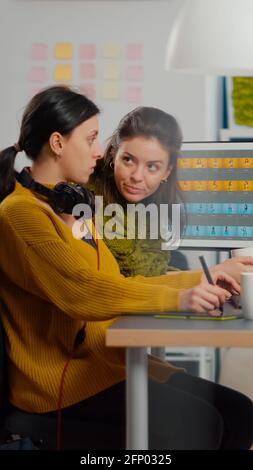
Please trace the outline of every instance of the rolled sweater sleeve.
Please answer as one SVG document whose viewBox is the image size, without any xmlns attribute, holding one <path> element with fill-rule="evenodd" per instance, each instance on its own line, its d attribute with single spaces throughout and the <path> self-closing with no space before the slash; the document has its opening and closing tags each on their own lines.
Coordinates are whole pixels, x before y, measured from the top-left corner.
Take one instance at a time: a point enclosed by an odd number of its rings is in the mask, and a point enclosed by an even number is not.
<svg viewBox="0 0 253 470">
<path fill-rule="evenodd" d="M 101 273 L 92 268 L 68 246 L 63 241 L 52 241 L 34 245 L 26 251 L 26 264 L 27 282 L 25 288 L 49 301 L 70 316 L 91 320 L 102 320 L 125 313 L 132 313 L 144 312 L 151 313 L 155 311 L 178 310 L 178 302 L 179 290 L 173 287 L 149 284 L 133 279 Z"/>
<path fill-rule="evenodd" d="M 204 274 L 200 271 L 175 271 L 169 272 L 165 275 L 158 276 L 145 278 L 144 276 L 137 276 L 134 278 L 140 282 L 149 283 L 153 285 L 165 285 L 176 288 L 181 289 L 188 289 L 193 287 L 201 282 L 202 274 Z"/>
</svg>

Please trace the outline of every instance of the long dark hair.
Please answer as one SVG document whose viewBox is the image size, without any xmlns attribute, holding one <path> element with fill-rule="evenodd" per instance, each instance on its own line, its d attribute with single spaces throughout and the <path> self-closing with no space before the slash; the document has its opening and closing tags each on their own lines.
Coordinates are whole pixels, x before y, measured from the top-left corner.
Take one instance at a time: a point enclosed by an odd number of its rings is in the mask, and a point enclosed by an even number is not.
<svg viewBox="0 0 253 470">
<path fill-rule="evenodd" d="M 98 162 L 95 171 L 90 180 L 91 184 L 98 194 L 103 195 L 105 204 L 116 202 L 123 202 L 116 186 L 112 164 L 116 153 L 122 141 L 137 137 L 143 137 L 148 139 L 155 138 L 163 147 L 167 151 L 170 158 L 169 164 L 172 166 L 172 170 L 168 178 L 149 199 L 147 202 L 153 202 L 157 204 L 166 203 L 170 205 L 176 202 L 177 187 L 176 180 L 176 164 L 178 155 L 179 155 L 182 142 L 182 133 L 178 123 L 173 116 L 159 109 L 151 107 L 138 107 L 126 115 L 121 121 L 109 141 L 104 155 L 104 159 Z"/>
<path fill-rule="evenodd" d="M 22 119 L 19 139 L 16 144 L 5 149 L 0 152 L 0 202 L 15 189 L 14 162 L 18 151 L 24 151 L 31 160 L 36 161 L 43 146 L 49 140 L 50 136 L 53 132 L 58 132 L 64 135 L 70 134 L 75 128 L 85 121 L 99 113 L 97 106 L 85 96 L 76 92 L 65 86 L 52 86 L 40 92 L 34 96 L 28 104 L 24 112 Z"/>
</svg>

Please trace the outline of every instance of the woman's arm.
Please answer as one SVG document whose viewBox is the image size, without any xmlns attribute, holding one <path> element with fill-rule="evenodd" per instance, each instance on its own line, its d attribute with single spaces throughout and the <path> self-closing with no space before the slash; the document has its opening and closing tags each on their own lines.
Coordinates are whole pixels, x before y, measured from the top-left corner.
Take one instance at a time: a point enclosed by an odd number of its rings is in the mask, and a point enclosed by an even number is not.
<svg viewBox="0 0 253 470">
<path fill-rule="evenodd" d="M 24 212 L 24 202 L 16 200 L 1 219 L 0 234 L 1 245 L 0 260 L 1 268 L 13 283 L 18 285 L 30 293 L 54 305 L 67 314 L 71 316 L 88 320 L 102 320 L 128 312 L 136 313 L 141 312 L 152 313 L 179 309 L 179 289 L 169 286 L 153 285 L 116 274 L 113 275 L 101 272 L 88 264 L 85 258 L 58 234 L 59 226 L 55 220 L 48 214 L 48 209 L 40 206 L 36 200 L 33 203 L 29 202 L 28 214 Z"/>
<path fill-rule="evenodd" d="M 211 310 L 225 300 L 226 291 L 216 286 L 198 286 L 192 289 L 179 290 L 175 280 L 187 273 L 172 273 L 167 276 L 159 277 L 150 283 L 151 278 L 125 278 L 119 274 L 112 275 L 100 272 L 96 268 L 89 266 L 84 256 L 72 247 L 69 242 L 59 235 L 61 228 L 48 212 L 48 208 L 43 208 L 34 202 L 29 204 L 25 212 L 21 201 L 17 200 L 0 220 L 0 239 L 1 243 L 0 260 L 1 268 L 13 283 L 35 296 L 53 305 L 70 316 L 86 320 L 105 320 L 124 313 L 149 313 L 180 310 L 188 307 L 198 311 Z M 162 285 L 161 279 L 167 278 L 167 283 Z"/>
<path fill-rule="evenodd" d="M 233 258 L 225 260 L 225 261 L 221 263 L 210 268 L 211 273 L 214 273 L 220 270 L 221 270 L 226 273 L 233 277 L 238 283 L 240 283 L 241 277 L 241 273 L 244 272 L 253 272 L 253 257 L 247 256 L 238 256 Z"/>
<path fill-rule="evenodd" d="M 181 289 L 187 289 L 193 287 L 201 282 L 203 273 L 199 271 L 174 271 L 169 272 L 165 275 L 146 278 L 142 276 L 136 276 L 135 279 L 141 282 L 148 283 L 155 285 L 165 285 Z"/>
</svg>

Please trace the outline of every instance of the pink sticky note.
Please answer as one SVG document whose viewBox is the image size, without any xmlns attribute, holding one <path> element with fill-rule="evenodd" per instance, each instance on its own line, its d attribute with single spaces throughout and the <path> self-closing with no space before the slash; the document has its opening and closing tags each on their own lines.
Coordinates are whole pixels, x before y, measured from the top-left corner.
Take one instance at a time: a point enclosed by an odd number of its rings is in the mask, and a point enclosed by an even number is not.
<svg viewBox="0 0 253 470">
<path fill-rule="evenodd" d="M 128 44 L 127 46 L 126 55 L 127 59 L 134 60 L 142 59 L 143 57 L 143 45 L 141 44 Z"/>
<path fill-rule="evenodd" d="M 47 70 L 45 67 L 39 66 L 35 66 L 30 68 L 28 75 L 28 80 L 32 82 L 38 82 L 43 83 L 47 81 Z"/>
<path fill-rule="evenodd" d="M 143 79 L 143 67 L 138 65 L 130 65 L 129 67 L 128 65 L 126 72 L 126 76 L 127 80 L 140 81 Z"/>
<path fill-rule="evenodd" d="M 48 59 L 48 46 L 47 44 L 39 43 L 34 43 L 31 47 L 30 55 L 31 59 L 36 60 L 44 60 Z"/>
<path fill-rule="evenodd" d="M 138 86 L 129 86 L 126 91 L 126 101 L 132 103 L 141 103 L 142 101 L 142 88 Z"/>
<path fill-rule="evenodd" d="M 88 79 L 94 79 L 96 76 L 96 68 L 94 64 L 92 63 L 84 63 L 80 64 L 80 78 L 85 80 Z"/>
<path fill-rule="evenodd" d="M 88 60 L 95 59 L 96 57 L 96 45 L 94 44 L 82 44 L 80 45 L 79 54 L 79 58 L 83 60 Z"/>
<path fill-rule="evenodd" d="M 96 98 L 96 92 L 95 85 L 92 83 L 84 83 L 80 85 L 80 93 L 83 94 L 89 98 L 93 100 Z"/>
</svg>

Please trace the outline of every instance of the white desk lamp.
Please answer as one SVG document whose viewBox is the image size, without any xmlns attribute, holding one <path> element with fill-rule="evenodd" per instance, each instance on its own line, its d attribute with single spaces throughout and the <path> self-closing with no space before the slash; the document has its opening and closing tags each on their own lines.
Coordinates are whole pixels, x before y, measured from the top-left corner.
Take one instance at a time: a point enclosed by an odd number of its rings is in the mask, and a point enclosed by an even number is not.
<svg viewBox="0 0 253 470">
<path fill-rule="evenodd" d="M 221 75 L 227 75 L 253 76 L 253 0 L 185 0 L 173 25 L 168 39 L 166 55 L 166 69 L 190 73 Z"/>
</svg>

